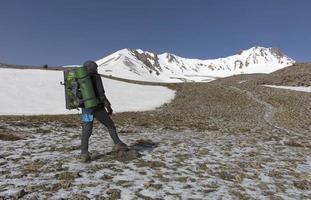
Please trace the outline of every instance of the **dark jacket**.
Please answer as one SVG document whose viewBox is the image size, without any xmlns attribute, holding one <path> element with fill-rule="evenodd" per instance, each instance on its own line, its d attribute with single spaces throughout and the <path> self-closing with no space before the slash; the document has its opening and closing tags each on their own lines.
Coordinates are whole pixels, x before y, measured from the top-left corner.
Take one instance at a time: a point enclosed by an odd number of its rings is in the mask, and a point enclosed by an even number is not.
<svg viewBox="0 0 311 200">
<path fill-rule="evenodd" d="M 105 94 L 105 91 L 103 85 L 102 80 L 99 74 L 97 73 L 90 73 L 90 79 L 91 77 L 92 84 L 94 88 L 95 95 L 98 99 L 100 103 L 99 102 L 99 106 L 101 106 L 110 107 L 111 105 Z"/>
</svg>

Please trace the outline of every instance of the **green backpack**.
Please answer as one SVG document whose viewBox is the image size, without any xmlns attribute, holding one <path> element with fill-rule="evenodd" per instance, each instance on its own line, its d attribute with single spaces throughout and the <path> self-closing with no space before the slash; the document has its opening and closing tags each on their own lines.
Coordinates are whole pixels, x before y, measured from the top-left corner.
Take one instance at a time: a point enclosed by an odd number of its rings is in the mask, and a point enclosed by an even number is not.
<svg viewBox="0 0 311 200">
<path fill-rule="evenodd" d="M 82 66 L 64 70 L 64 83 L 61 82 L 62 86 L 63 84 L 65 88 L 65 95 L 66 109 L 90 108 L 94 107 L 98 105 L 98 100 L 95 95 L 94 89 L 89 75 L 86 68 Z"/>
</svg>

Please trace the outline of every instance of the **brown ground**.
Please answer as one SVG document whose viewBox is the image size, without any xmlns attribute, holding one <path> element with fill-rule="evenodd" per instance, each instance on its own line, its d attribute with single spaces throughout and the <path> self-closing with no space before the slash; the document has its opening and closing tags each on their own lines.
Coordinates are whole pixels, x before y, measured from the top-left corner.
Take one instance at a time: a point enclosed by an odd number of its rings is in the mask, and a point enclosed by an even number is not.
<svg viewBox="0 0 311 200">
<path fill-rule="evenodd" d="M 262 83 L 266 84 L 277 85 L 298 86 L 311 86 L 311 63 L 297 63 L 292 66 L 282 69 L 272 73 L 264 78 L 263 77 Z"/>
</svg>

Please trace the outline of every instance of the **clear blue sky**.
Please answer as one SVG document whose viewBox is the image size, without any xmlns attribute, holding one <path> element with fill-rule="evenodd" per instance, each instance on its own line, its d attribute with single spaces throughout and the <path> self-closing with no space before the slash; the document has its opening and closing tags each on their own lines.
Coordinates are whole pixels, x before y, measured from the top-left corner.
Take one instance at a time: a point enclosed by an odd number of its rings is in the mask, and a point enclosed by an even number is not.
<svg viewBox="0 0 311 200">
<path fill-rule="evenodd" d="M 158 0 L 154 1 L 141 0 L 47 0 L 0 0 L 0 62 L 23 64 L 47 64 L 51 65 L 72 64 L 78 64 L 89 59 L 98 59 L 123 48 L 139 48 L 156 53 L 171 52 L 183 57 L 204 59 L 222 57 L 234 54 L 237 49 L 246 49 L 253 46 L 278 47 L 289 56 L 299 61 L 311 61 L 311 1 L 307 0 L 184 0 Z"/>
</svg>

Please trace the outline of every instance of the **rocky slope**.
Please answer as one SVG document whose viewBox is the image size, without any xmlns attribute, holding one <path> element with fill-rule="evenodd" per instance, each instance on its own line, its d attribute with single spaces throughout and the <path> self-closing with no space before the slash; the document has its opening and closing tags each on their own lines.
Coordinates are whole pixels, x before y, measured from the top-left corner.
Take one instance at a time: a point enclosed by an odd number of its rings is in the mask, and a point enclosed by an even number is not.
<svg viewBox="0 0 311 200">
<path fill-rule="evenodd" d="M 292 66 L 290 66 L 274 72 L 263 78 L 261 84 L 277 85 L 292 86 L 311 86 L 311 63 L 296 63 Z"/>
</svg>

